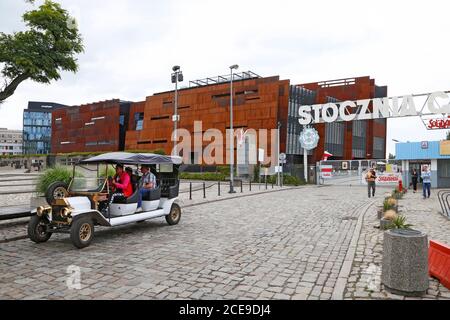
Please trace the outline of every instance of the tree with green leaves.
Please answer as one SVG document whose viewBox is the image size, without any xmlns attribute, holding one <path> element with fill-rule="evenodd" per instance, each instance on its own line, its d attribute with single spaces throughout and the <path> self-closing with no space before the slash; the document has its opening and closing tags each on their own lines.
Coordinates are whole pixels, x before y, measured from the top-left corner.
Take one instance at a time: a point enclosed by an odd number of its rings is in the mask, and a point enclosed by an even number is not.
<svg viewBox="0 0 450 320">
<path fill-rule="evenodd" d="M 53 80 L 60 80 L 62 71 L 77 72 L 78 66 L 76 55 L 84 51 L 83 42 L 74 18 L 56 2 L 50 0 L 46 0 L 36 9 L 27 12 L 22 16 L 28 30 L 10 34 L 0 33 L 0 74 L 4 78 L 0 86 L 0 103 L 12 96 L 19 85 L 26 80 L 30 80 L 40 83 L 48 84 Z"/>
<path fill-rule="evenodd" d="M 446 140 L 450 140 L 450 131 L 447 131 L 446 138 Z"/>
</svg>

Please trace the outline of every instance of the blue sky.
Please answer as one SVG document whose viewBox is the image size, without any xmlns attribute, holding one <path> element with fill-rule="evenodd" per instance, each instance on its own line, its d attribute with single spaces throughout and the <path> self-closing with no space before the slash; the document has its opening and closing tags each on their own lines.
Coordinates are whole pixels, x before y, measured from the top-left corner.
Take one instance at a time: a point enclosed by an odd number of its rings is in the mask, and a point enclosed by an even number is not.
<svg viewBox="0 0 450 320">
<path fill-rule="evenodd" d="M 186 1 L 104 0 L 60 0 L 59 2 L 76 17 L 85 40 L 86 52 L 79 56 L 80 70 L 77 75 L 64 73 L 61 81 L 46 85 L 27 82 L 19 87 L 15 95 L 0 107 L 0 126 L 19 130 L 22 125 L 22 111 L 30 100 L 52 101 L 67 104 L 79 104 L 114 98 L 140 101 L 155 92 L 171 90 L 170 78 L 171 67 L 176 64 L 181 65 L 186 81 L 227 73 L 231 64 L 239 64 L 242 70 L 251 70 L 263 76 L 279 75 L 283 79 L 290 79 L 293 84 L 370 75 L 380 85 L 389 85 L 389 96 L 450 90 L 450 67 L 448 61 L 450 20 L 448 16 L 450 5 L 447 1 L 337 1 L 237 0 L 219 1 L 193 0 Z M 419 118 L 388 120 L 388 151 L 394 152 L 393 139 L 415 141 L 444 138 L 445 131 L 426 131 Z M 0 32 L 19 31 L 22 27 L 21 14 L 33 6 L 21 0 L 1 0 L 0 5 Z"/>
</svg>

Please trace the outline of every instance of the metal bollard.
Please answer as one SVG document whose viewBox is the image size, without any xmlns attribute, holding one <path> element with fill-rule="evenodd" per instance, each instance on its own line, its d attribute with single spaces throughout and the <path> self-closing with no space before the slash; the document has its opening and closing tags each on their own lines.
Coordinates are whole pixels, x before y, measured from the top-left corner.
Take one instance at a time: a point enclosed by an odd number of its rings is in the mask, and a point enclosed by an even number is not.
<svg viewBox="0 0 450 320">
<path fill-rule="evenodd" d="M 241 187 L 241 193 L 243 193 L 243 181 L 242 180 L 240 181 Z"/>
<path fill-rule="evenodd" d="M 268 187 L 268 184 L 266 179 L 265 184 L 265 188 L 267 191 Z"/>
<path fill-rule="evenodd" d="M 190 189 L 189 190 L 190 200 L 192 200 L 192 182 L 190 182 Z"/>
<path fill-rule="evenodd" d="M 204 181 L 203 184 L 203 198 L 206 198 L 206 185 Z"/>
<path fill-rule="evenodd" d="M 272 181 L 272 189 L 274 189 L 274 183 Z"/>
<path fill-rule="evenodd" d="M 221 185 L 219 180 L 218 185 L 218 196 L 222 195 L 221 194 Z"/>
<path fill-rule="evenodd" d="M 252 189 L 252 182 L 250 179 L 249 186 L 249 190 L 251 193 Z"/>
</svg>

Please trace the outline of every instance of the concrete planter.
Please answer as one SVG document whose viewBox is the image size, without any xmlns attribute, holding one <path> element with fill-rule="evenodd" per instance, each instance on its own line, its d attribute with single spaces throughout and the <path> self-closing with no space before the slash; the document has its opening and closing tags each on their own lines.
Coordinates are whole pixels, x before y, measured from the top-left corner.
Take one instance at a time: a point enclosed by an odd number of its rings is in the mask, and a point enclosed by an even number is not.
<svg viewBox="0 0 450 320">
<path fill-rule="evenodd" d="M 392 220 L 390 220 L 383 218 L 383 215 L 381 215 L 380 222 L 380 229 L 383 230 L 387 230 L 392 224 Z"/>
<path fill-rule="evenodd" d="M 428 239 L 426 234 L 420 231 L 401 229 L 393 229 L 385 232 L 384 237 L 382 269 L 382 282 L 387 290 L 392 293 L 407 296 L 420 296 L 426 293 L 429 286 L 428 267 Z"/>
</svg>

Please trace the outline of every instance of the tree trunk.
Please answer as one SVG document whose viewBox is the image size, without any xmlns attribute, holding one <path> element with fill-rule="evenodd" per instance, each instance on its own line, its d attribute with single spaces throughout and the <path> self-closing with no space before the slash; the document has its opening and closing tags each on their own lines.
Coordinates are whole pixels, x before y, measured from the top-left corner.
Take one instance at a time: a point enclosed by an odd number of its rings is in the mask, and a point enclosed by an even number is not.
<svg viewBox="0 0 450 320">
<path fill-rule="evenodd" d="M 29 76 L 25 74 L 21 74 L 14 79 L 5 87 L 3 91 L 0 91 L 0 103 L 2 102 L 14 94 L 15 91 L 19 85 L 21 83 L 29 78 Z"/>
</svg>

